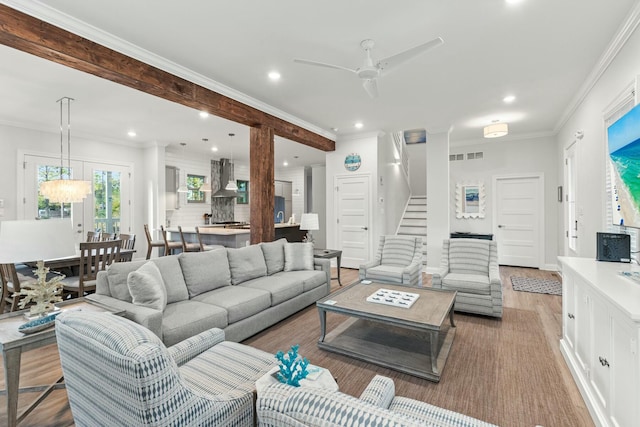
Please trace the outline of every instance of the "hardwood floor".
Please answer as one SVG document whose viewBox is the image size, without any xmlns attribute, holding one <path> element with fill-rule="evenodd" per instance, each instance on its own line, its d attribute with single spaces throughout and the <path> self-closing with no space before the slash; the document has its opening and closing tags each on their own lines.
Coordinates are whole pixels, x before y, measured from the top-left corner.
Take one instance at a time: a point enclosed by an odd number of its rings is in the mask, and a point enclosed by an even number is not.
<svg viewBox="0 0 640 427">
<path fill-rule="evenodd" d="M 502 320 L 479 316 L 456 313 L 457 332 L 441 381 L 437 384 L 318 349 L 316 343 L 319 336 L 318 310 L 311 306 L 244 342 L 270 352 L 287 349 L 291 344 L 300 344 L 300 354 L 310 359 L 312 363 L 328 368 L 338 380 L 341 391 L 357 397 L 376 373 L 394 378 L 397 394 L 421 400 L 503 426 L 593 426 L 592 421 L 559 350 L 562 320 L 561 296 L 512 291 L 510 276 L 520 276 L 544 278 L 559 278 L 555 273 L 533 269 L 501 267 L 500 271 L 503 280 L 505 313 Z M 56 346 L 52 345 L 25 353 L 22 360 L 21 387 L 54 382 L 61 373 Z M 65 426 L 74 425 L 64 389 L 55 391 L 22 422 L 20 426 Z M 357 280 L 357 270 L 341 269 L 341 276 L 344 285 Z M 345 318 L 330 312 L 326 318 L 329 331 Z M 21 394 L 19 405 L 21 409 L 37 398 L 38 393 Z M 6 413 L 6 396 L 0 395 L 0 425 L 4 424 Z M 425 286 L 430 286 L 430 276 L 424 275 Z M 337 281 L 332 280 L 332 291 L 339 288 Z M 3 375 L 0 379 L 0 388 L 4 388 Z"/>
</svg>

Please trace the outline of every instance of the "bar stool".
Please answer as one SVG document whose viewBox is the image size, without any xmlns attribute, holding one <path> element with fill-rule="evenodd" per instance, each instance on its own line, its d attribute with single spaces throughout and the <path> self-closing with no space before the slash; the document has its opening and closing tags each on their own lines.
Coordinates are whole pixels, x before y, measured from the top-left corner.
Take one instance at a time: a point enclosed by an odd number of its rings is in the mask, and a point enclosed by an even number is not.
<svg viewBox="0 0 640 427">
<path fill-rule="evenodd" d="M 173 255 L 173 251 L 177 249 L 183 249 L 183 247 L 182 242 L 178 241 L 172 241 L 168 240 L 166 231 L 162 225 L 160 227 L 162 236 L 163 236 L 165 251 L 165 256 L 168 255 Z"/>
<path fill-rule="evenodd" d="M 152 238 L 149 229 L 148 224 L 144 224 L 144 229 L 147 242 L 148 245 L 146 257 L 147 260 L 150 259 L 151 254 L 154 247 L 163 248 L 165 248 L 165 244 L 164 241 L 156 240 L 152 240 Z"/>
<path fill-rule="evenodd" d="M 208 251 L 223 248 L 225 247 L 221 245 L 204 245 L 202 241 L 201 235 L 199 231 L 199 227 L 196 226 L 195 229 L 199 244 L 200 250 L 203 251 Z"/>
<path fill-rule="evenodd" d="M 199 243 L 194 243 L 186 242 L 183 231 L 181 226 L 177 226 L 180 234 L 182 244 L 182 248 L 183 252 L 197 252 L 201 251 L 201 247 Z"/>
</svg>

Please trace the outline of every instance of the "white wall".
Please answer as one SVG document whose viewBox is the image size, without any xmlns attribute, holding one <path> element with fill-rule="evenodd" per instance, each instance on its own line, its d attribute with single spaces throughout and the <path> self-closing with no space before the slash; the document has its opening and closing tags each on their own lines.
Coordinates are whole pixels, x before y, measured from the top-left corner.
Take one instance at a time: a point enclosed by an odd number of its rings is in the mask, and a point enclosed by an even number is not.
<svg viewBox="0 0 640 427">
<path fill-rule="evenodd" d="M 403 215 L 405 207 L 410 196 L 411 190 L 407 180 L 400 164 L 397 164 L 395 158 L 395 147 L 392 138 L 390 134 L 383 134 L 378 139 L 378 177 L 379 197 L 383 199 L 383 204 L 378 200 L 379 209 L 378 213 L 382 218 L 383 224 L 380 234 L 388 235 L 395 234 Z"/>
<path fill-rule="evenodd" d="M 412 196 L 422 196 L 426 195 L 426 174 L 427 176 L 426 167 L 426 144 L 419 143 L 421 144 L 406 144 L 405 149 L 409 159 L 409 170 L 410 174 L 409 178 Z"/>
<path fill-rule="evenodd" d="M 315 243 L 318 248 L 327 248 L 327 218 L 326 197 L 327 193 L 326 168 L 325 166 L 316 165 L 311 168 L 311 211 L 318 214 L 320 229 L 318 232 L 314 232 Z"/>
<path fill-rule="evenodd" d="M 557 150 L 553 136 L 523 140 L 488 140 L 481 144 L 451 147 L 450 154 L 465 153 L 465 160 L 450 162 L 450 178 L 449 189 L 451 197 L 449 206 L 451 231 L 468 232 L 487 234 L 495 234 L 493 227 L 493 203 L 494 197 L 492 185 L 494 176 L 539 173 L 544 176 L 544 216 L 545 228 L 544 267 L 554 269 L 558 252 L 557 242 L 558 226 L 557 210 L 559 204 L 557 200 L 557 186 L 562 185 L 562 177 L 558 175 L 556 160 Z M 466 183 L 479 182 L 484 183 L 486 198 L 485 218 L 456 219 L 455 200 L 456 183 Z M 483 152 L 483 160 L 466 160 L 467 152 Z"/>
<path fill-rule="evenodd" d="M 442 250 L 443 240 L 449 238 L 449 205 L 450 194 L 449 187 L 449 131 L 433 133 L 428 131 L 426 147 L 426 159 L 427 181 L 426 185 L 427 207 L 427 271 L 431 272 L 439 268 Z"/>
<path fill-rule="evenodd" d="M 578 140 L 576 148 L 577 168 L 577 187 L 576 202 L 578 209 L 578 256 L 594 258 L 596 254 L 596 232 L 607 230 L 605 210 L 606 202 L 605 174 L 606 156 L 606 131 L 603 113 L 614 99 L 617 99 L 624 89 L 634 82 L 640 71 L 640 32 L 637 28 L 580 105 L 563 126 L 557 136 L 556 166 L 558 176 L 562 178 L 564 167 L 563 162 L 564 150 L 575 140 L 574 134 L 578 129 L 584 132 L 584 139 Z M 560 255 L 564 253 L 564 230 L 559 226 L 556 240 Z M 563 224 L 563 212 L 558 212 L 558 223 Z"/>
<path fill-rule="evenodd" d="M 372 183 L 372 192 L 370 196 L 374 203 L 374 211 L 370 213 L 371 223 L 369 241 L 371 258 L 375 250 L 379 237 L 383 225 L 379 211 L 377 178 L 378 174 L 377 161 L 378 133 L 338 138 L 335 151 L 326 153 L 326 185 L 327 229 L 327 247 L 337 249 L 337 237 L 335 203 L 335 178 L 341 176 L 348 176 L 354 174 L 364 174 L 369 175 Z M 361 157 L 361 166 L 356 172 L 348 172 L 344 166 L 344 158 L 351 153 L 358 153 Z"/>
</svg>

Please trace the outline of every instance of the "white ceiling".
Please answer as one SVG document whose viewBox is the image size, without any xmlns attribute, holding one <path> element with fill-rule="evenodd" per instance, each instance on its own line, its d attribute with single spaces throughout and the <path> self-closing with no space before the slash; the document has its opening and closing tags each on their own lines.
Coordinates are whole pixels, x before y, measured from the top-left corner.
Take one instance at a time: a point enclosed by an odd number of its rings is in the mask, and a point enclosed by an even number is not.
<svg viewBox="0 0 640 427">
<path fill-rule="evenodd" d="M 452 128 L 451 141 L 457 143 L 482 140 L 482 127 L 496 119 L 510 123 L 510 135 L 503 140 L 554 133 L 576 102 L 576 96 L 619 30 L 637 0 L 522 0 L 513 4 L 504 0 L 405 0 L 393 3 L 387 0 L 310 0 L 247 1 L 194 0 L 187 2 L 140 0 L 111 0 L 108 5 L 94 1 L 55 0 L 27 2 L 5 0 L 8 4 L 165 69 L 198 78 L 201 82 L 232 88 L 258 106 L 266 106 L 311 127 L 341 137 L 361 132 L 394 131 L 424 127 L 433 132 Z M 72 112 L 75 134 L 114 141 L 129 141 L 126 132 L 132 127 L 139 134 L 131 143 L 177 144 L 185 141 L 189 150 L 208 150 L 202 138 L 225 149 L 229 131 L 236 133 L 235 142 L 247 144 L 248 128 L 214 117 L 203 120 L 192 110 L 1 46 L 0 51 L 0 86 L 5 102 L 0 104 L 0 122 L 57 131 L 58 112 L 55 100 L 63 96 L 76 97 Z M 440 36 L 446 42 L 379 79 L 379 99 L 370 99 L 355 76 L 342 71 L 297 64 L 292 59 L 303 58 L 356 68 L 364 58 L 358 43 L 367 37 L 375 40 L 374 56 L 381 59 Z M 324 163 L 324 153 L 279 138 L 276 144 L 276 162 Z M 283 77 L 275 84 L 266 75 L 275 68 Z M 508 106 L 501 99 L 511 93 L 517 99 Z M 246 156 L 246 150 L 234 150 L 234 158 Z M 361 131 L 352 127 L 357 120 L 365 123 Z M 212 157 L 228 154 L 225 150 Z"/>
</svg>

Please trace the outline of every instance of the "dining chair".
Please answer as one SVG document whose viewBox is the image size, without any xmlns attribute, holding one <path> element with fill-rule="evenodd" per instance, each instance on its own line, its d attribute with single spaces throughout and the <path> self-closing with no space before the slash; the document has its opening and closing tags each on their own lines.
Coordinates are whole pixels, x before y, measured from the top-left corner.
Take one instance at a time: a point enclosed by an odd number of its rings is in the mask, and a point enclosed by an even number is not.
<svg viewBox="0 0 640 427">
<path fill-rule="evenodd" d="M 224 248 L 224 246 L 218 245 L 207 245 L 203 244 L 202 238 L 197 225 L 195 229 L 198 241 L 200 247 L 200 251 L 208 251 L 217 249 L 222 248 Z"/>
<path fill-rule="evenodd" d="M 15 264 L 11 263 L 6 263 L 4 264 L 0 264 L 0 282 L 2 286 L 0 304 L 0 314 L 4 313 L 5 308 L 8 307 L 8 311 L 11 312 L 19 310 L 18 305 L 20 301 L 20 297 L 15 297 L 12 295 L 16 292 L 20 292 L 21 286 L 21 282 L 25 282 L 33 279 L 18 273 Z"/>
<path fill-rule="evenodd" d="M 102 241 L 115 240 L 116 234 L 114 233 L 101 232 L 100 235 L 100 240 Z"/>
<path fill-rule="evenodd" d="M 163 226 L 161 224 L 160 228 L 164 243 L 165 252 L 163 253 L 166 255 L 172 255 L 174 252 L 174 250 L 182 250 L 183 246 L 181 241 L 172 241 L 168 240 L 167 233 Z"/>
<path fill-rule="evenodd" d="M 144 224 L 145 238 L 146 236 L 147 244 L 147 249 L 146 260 L 150 259 L 153 247 L 161 248 L 165 248 L 165 244 L 164 241 L 158 240 L 154 240 L 152 239 L 148 224 Z"/>
<path fill-rule="evenodd" d="M 198 252 L 202 250 L 201 248 L 201 244 L 200 243 L 196 243 L 188 242 L 185 240 L 184 234 L 181 226 L 177 226 L 179 231 L 182 244 L 182 248 L 183 252 Z"/>
<path fill-rule="evenodd" d="M 135 234 L 128 234 L 120 233 L 117 237 L 117 239 L 122 241 L 121 249 L 129 249 L 133 250 L 135 246 Z"/>
<path fill-rule="evenodd" d="M 87 237 L 86 241 L 89 242 L 101 241 L 100 240 L 100 235 L 98 232 L 92 231 L 88 231 L 87 233 Z"/>
<path fill-rule="evenodd" d="M 61 282 L 63 285 L 64 297 L 68 295 L 82 297 L 86 292 L 95 291 L 97 273 L 105 269 L 114 262 L 120 261 L 121 240 L 109 240 L 98 242 L 86 242 L 80 243 L 80 253 L 79 276 L 66 277 Z"/>
</svg>

